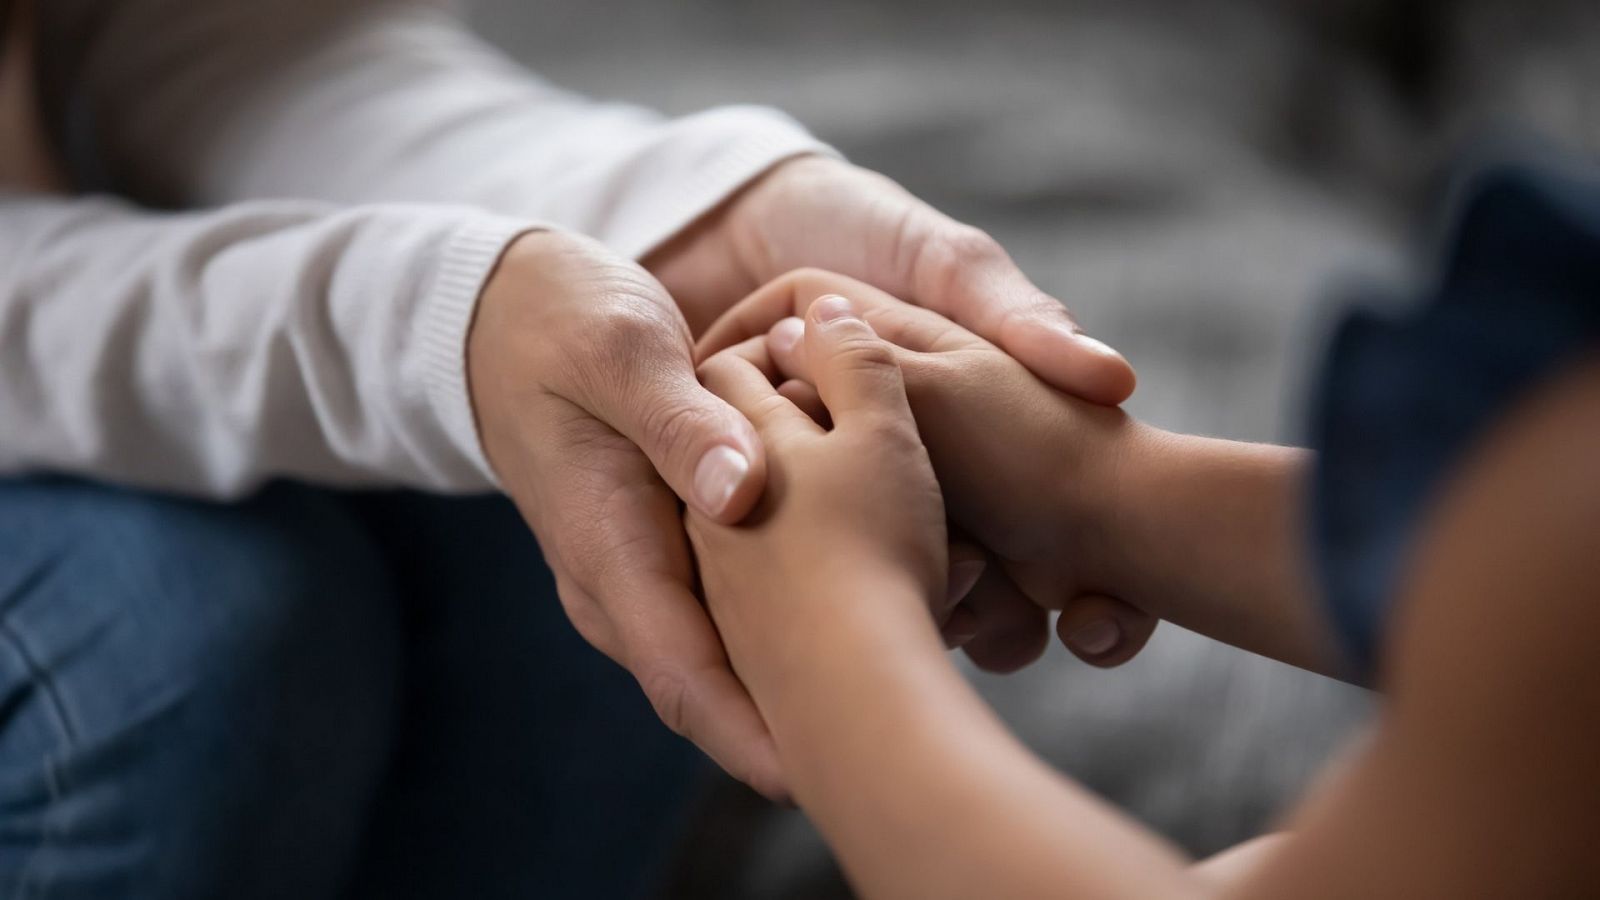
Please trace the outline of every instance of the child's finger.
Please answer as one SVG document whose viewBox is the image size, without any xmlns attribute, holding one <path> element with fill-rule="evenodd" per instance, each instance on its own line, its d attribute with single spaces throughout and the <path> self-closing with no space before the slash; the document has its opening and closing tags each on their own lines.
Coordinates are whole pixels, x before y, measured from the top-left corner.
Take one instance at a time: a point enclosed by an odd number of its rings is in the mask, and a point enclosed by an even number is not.
<svg viewBox="0 0 1600 900">
<path fill-rule="evenodd" d="M 815 387 L 807 381 L 788 379 L 778 386 L 778 393 L 787 399 L 824 429 L 832 429 L 831 418 Z"/>
<path fill-rule="evenodd" d="M 739 302 L 712 325 L 696 345 L 696 356 L 700 359 L 759 334 L 765 333 L 783 318 L 801 316 L 817 298 L 830 294 L 848 295 L 857 305 L 858 312 L 883 338 L 900 347 L 920 352 L 937 352 L 973 346 L 988 346 L 982 338 L 935 312 L 907 302 L 863 282 L 826 271 L 805 268 L 779 277 Z"/>
<path fill-rule="evenodd" d="M 882 424 L 886 418 L 915 427 L 906 396 L 904 383 L 894 348 L 876 334 L 856 312 L 850 301 L 840 295 L 825 295 L 813 303 L 807 313 L 805 347 L 813 382 L 837 427 L 848 427 L 852 421 L 872 421 L 874 425 Z"/>
<path fill-rule="evenodd" d="M 704 359 L 724 349 L 765 333 L 781 319 L 803 315 L 805 306 L 799 302 L 809 278 L 801 272 L 791 272 L 769 282 L 742 299 L 715 321 L 700 338 L 696 345 L 696 359 Z"/>
<path fill-rule="evenodd" d="M 965 606 L 957 606 L 940 627 L 940 635 L 947 649 L 959 649 L 964 647 L 979 635 L 980 623 L 977 614 Z"/>
<path fill-rule="evenodd" d="M 768 332 L 766 340 L 768 353 L 776 368 L 784 378 L 809 382 L 813 381 L 804 347 L 805 333 L 805 321 L 797 317 L 790 317 L 780 321 Z"/>
<path fill-rule="evenodd" d="M 821 430 L 809 415 L 790 402 L 772 402 L 782 399 L 771 381 L 775 372 L 766 353 L 763 339 L 754 338 L 715 355 L 701 364 L 698 373 L 701 381 L 708 390 L 720 397 L 748 418 L 758 431 L 765 435 L 775 431 L 798 430 L 817 432 Z"/>
</svg>

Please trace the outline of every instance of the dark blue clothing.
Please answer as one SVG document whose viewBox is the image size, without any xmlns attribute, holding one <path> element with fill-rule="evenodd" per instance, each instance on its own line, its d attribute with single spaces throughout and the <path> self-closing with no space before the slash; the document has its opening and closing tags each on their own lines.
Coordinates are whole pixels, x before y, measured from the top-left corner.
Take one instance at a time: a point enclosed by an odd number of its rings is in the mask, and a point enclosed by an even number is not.
<svg viewBox="0 0 1600 900">
<path fill-rule="evenodd" d="M 1320 452 L 1313 493 L 1315 551 L 1333 620 L 1345 641 L 1356 674 L 1370 674 L 1398 576 L 1421 519 L 1452 466 L 1481 434 L 1523 396 L 1579 357 L 1600 349 L 1600 176 L 1550 167 L 1502 164 L 1480 170 L 1466 181 L 1440 279 L 1422 300 L 1397 316 L 1359 308 L 1335 331 L 1315 409 L 1313 444 Z"/>
<path fill-rule="evenodd" d="M 196 502 L 54 478 L 0 481 L 0 898 L 247 898 L 626 897 L 636 894 L 673 836 L 700 765 L 699 752 L 660 725 L 630 675 L 585 645 L 566 620 L 533 537 L 503 498 L 446 499 L 410 494 L 343 495 L 280 483 L 237 505 Z"/>
</svg>

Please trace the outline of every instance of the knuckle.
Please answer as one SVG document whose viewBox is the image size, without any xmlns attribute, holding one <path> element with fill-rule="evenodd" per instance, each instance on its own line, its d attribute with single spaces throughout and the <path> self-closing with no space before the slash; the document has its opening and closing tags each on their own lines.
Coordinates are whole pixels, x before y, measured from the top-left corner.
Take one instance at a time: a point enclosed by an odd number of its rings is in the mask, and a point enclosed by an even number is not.
<svg viewBox="0 0 1600 900">
<path fill-rule="evenodd" d="M 866 424 L 876 449 L 887 452 L 898 457 L 908 454 L 924 453 L 924 446 L 920 434 L 912 420 L 908 417 L 887 411 L 880 411 L 866 415 Z"/>
<path fill-rule="evenodd" d="M 659 451 L 688 452 L 699 435 L 711 429 L 714 424 L 713 416 L 702 408 L 685 402 L 670 402 L 652 406 L 645 414 L 642 423 L 642 438 L 649 446 Z"/>
<path fill-rule="evenodd" d="M 788 286 L 807 286 L 837 280 L 838 276 L 824 269 L 810 266 L 802 266 L 788 271 L 783 275 L 778 280 Z"/>
<path fill-rule="evenodd" d="M 1003 331 L 1020 323 L 1036 323 L 1044 321 L 1072 322 L 1071 317 L 1066 307 L 1058 301 L 1046 295 L 1039 294 L 1024 301 L 1009 304 L 1000 312 L 999 327 Z"/>
<path fill-rule="evenodd" d="M 703 361 L 697 367 L 697 375 L 702 383 L 708 383 L 736 373 L 739 365 L 739 358 L 727 349 L 714 354 Z"/>
<path fill-rule="evenodd" d="M 680 365 L 686 375 L 692 368 L 692 350 L 686 328 L 654 300 L 636 292 L 612 291 L 603 295 L 588 312 L 582 334 L 564 342 L 561 350 L 570 365 L 570 376 L 593 399 L 608 398 L 618 402 L 637 398 L 630 394 L 645 385 L 660 383 L 658 376 Z"/>
<path fill-rule="evenodd" d="M 999 242 L 986 232 L 976 227 L 960 223 L 956 223 L 944 231 L 939 239 L 945 246 L 945 253 L 968 264 L 989 262 L 1004 258 L 1005 253 Z"/>
<path fill-rule="evenodd" d="M 904 391 L 904 378 L 893 350 L 876 339 L 864 337 L 859 339 L 851 339 L 839 347 L 830 366 L 834 373 L 850 382 L 879 386 L 887 394 Z"/>
<path fill-rule="evenodd" d="M 596 305 L 586 326 L 594 338 L 590 343 L 604 358 L 629 359 L 628 354 L 636 354 L 659 344 L 665 339 L 676 342 L 681 336 L 674 323 L 662 313 L 654 299 L 646 295 L 619 287 L 606 292 Z"/>
<path fill-rule="evenodd" d="M 925 238 L 915 261 L 916 281 L 919 289 L 933 295 L 941 295 L 953 290 L 976 270 L 990 266 L 1006 258 L 1005 252 L 997 241 L 981 229 L 965 224 L 952 222 L 929 233 Z"/>
<path fill-rule="evenodd" d="M 857 328 L 848 334 L 840 336 L 835 347 L 835 359 L 838 365 L 848 369 L 870 372 L 892 371 L 898 377 L 899 367 L 897 356 L 892 346 L 864 328 Z"/>
<path fill-rule="evenodd" d="M 757 399 L 750 407 L 750 413 L 753 421 L 766 421 L 775 420 L 792 410 L 794 406 L 793 402 L 784 396 L 776 393 Z M 776 437 L 781 441 L 781 436 L 768 435 L 766 440 L 772 440 Z"/>
</svg>

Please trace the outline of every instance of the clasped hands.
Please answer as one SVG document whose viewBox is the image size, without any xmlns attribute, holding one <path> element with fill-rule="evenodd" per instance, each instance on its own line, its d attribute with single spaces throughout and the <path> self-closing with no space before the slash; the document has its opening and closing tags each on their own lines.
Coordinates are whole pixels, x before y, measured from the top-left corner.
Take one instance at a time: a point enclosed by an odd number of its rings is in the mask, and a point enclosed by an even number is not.
<svg viewBox="0 0 1600 900">
<path fill-rule="evenodd" d="M 788 463 L 775 457 L 764 419 L 696 374 L 696 350 L 732 344 L 754 366 L 756 337 L 773 346 L 760 371 L 810 376 L 790 322 L 768 338 L 766 332 L 822 293 L 843 293 L 897 350 L 897 360 L 956 526 L 948 550 L 940 518 L 937 587 L 935 612 L 945 635 L 984 668 L 1005 671 L 1025 665 L 1044 651 L 1048 606 L 1063 608 L 1063 633 L 1092 622 L 1117 623 L 1117 644 L 1090 661 L 1111 665 L 1137 652 L 1154 620 L 1114 600 L 1083 595 L 1091 580 L 1055 577 L 1050 564 L 1028 565 L 1044 534 L 1013 500 L 1040 496 L 1040 479 L 1074 475 L 1070 446 L 1040 450 L 1045 458 L 1031 461 L 1007 434 L 1024 416 L 1021 397 L 1001 390 L 1003 376 L 1053 404 L 1084 397 L 1040 421 L 1065 425 L 1121 421 L 1113 408 L 1132 391 L 1133 372 L 1116 352 L 1080 333 L 1061 304 L 1032 286 L 993 239 L 944 216 L 883 177 L 836 160 L 804 156 L 779 166 L 638 264 L 582 237 L 556 232 L 529 232 L 511 245 L 484 286 L 467 342 L 467 378 L 484 451 L 502 486 L 536 533 L 570 620 L 586 640 L 631 671 L 663 719 L 734 775 L 771 797 L 788 795 L 776 750 L 762 715 L 729 662 L 724 639 L 696 593 L 696 564 L 685 531 L 683 505 L 704 525 L 731 525 L 784 495 Z M 824 418 L 826 387 L 808 389 L 798 379 L 782 393 Z"/>
<path fill-rule="evenodd" d="M 889 598 L 866 618 L 894 618 L 889 631 L 917 641 L 916 622 L 942 626 L 944 637 L 975 635 L 964 644 L 978 664 L 1003 672 L 1032 662 L 1044 644 L 1016 637 L 1041 632 L 1048 610 L 1061 610 L 1057 632 L 1071 650 L 1093 665 L 1114 666 L 1134 656 L 1150 637 L 1156 620 L 1106 595 L 1115 589 L 1114 549 L 1101 539 L 1118 508 L 1118 465 L 1149 431 L 1115 408 L 1093 404 L 1052 389 L 1002 350 L 937 313 L 912 305 L 859 281 L 821 270 L 800 270 L 781 277 L 752 294 L 711 327 L 698 345 L 700 377 L 708 388 L 750 418 L 767 449 L 767 490 L 745 522 L 729 527 L 690 509 L 686 517 L 707 604 L 737 671 L 762 707 L 789 692 L 788 658 L 836 649 L 807 642 L 816 631 L 839 637 L 816 622 L 862 617 L 861 604 Z M 965 599 L 950 589 L 946 542 L 949 535 L 983 546 L 988 564 Z M 910 597 L 927 607 L 910 616 L 893 605 Z M 1084 632 L 1112 639 L 1085 645 Z"/>
</svg>

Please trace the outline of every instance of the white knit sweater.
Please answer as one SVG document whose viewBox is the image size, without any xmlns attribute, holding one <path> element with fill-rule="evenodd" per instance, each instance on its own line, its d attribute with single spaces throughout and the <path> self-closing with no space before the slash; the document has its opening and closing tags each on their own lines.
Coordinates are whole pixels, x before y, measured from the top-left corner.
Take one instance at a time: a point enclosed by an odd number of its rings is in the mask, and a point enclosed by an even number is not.
<svg viewBox="0 0 1600 900">
<path fill-rule="evenodd" d="M 673 121 L 629 106 L 591 102 L 549 86 L 496 53 L 436 4 L 385 0 L 55 0 L 39 5 L 46 114 L 66 150 L 73 182 L 100 185 L 120 196 L 0 195 L 0 474 L 57 469 L 130 484 L 227 497 L 278 475 L 339 484 L 397 484 L 464 492 L 494 484 L 477 439 L 464 377 L 464 337 L 483 281 L 507 242 L 531 227 L 561 227 L 593 235 L 627 256 L 640 256 L 776 162 L 796 154 L 829 151 L 785 116 L 762 108 L 726 108 Z"/>
</svg>

